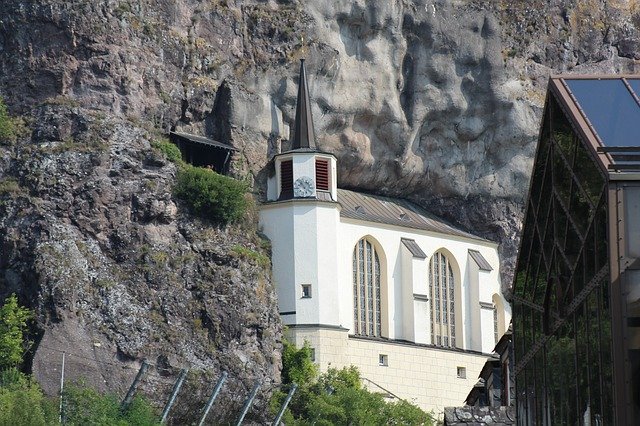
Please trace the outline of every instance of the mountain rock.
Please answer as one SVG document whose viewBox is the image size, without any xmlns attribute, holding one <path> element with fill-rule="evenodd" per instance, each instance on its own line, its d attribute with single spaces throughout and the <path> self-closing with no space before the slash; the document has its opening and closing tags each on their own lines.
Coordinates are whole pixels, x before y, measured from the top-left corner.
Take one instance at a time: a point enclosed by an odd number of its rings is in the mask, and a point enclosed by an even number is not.
<svg viewBox="0 0 640 426">
<path fill-rule="evenodd" d="M 0 231 L 2 294 L 16 290 L 37 309 L 45 343 L 72 339 L 91 358 L 89 330 L 99 330 L 102 351 L 119 356 L 117 365 L 152 354 L 166 365 L 227 366 L 242 361 L 255 376 L 277 380 L 279 328 L 274 298 L 267 270 L 230 254 L 235 244 L 261 251 L 259 242 L 235 227 L 220 229 L 192 219 L 170 194 L 175 168 L 148 147 L 154 131 L 180 130 L 207 136 L 238 148 L 231 174 L 251 180 L 259 199 L 264 188 L 267 161 L 280 149 L 286 149 L 294 116 L 298 59 L 306 56 L 318 146 L 338 156 L 339 186 L 407 198 L 473 233 L 498 241 L 505 261 L 501 267 L 503 288 L 509 289 L 548 75 L 556 73 L 635 73 L 640 53 L 640 10 L 635 2 L 620 0 L 533 0 L 524 2 L 467 0 L 315 1 L 281 0 L 5 0 L 0 21 L 0 90 L 12 112 L 32 122 L 32 136 L 1 150 L 0 178 L 5 180 Z M 96 366 L 106 381 L 119 381 L 111 370 Z M 42 359 L 50 357 L 39 349 L 33 362 L 36 372 Z M 168 346 L 181 354 L 172 361 Z M 260 302 L 250 293 L 261 287 Z"/>
<path fill-rule="evenodd" d="M 11 157 L 0 181 L 0 271 L 0 287 L 3 296 L 15 292 L 35 310 L 41 335 L 36 343 L 32 371 L 48 394 L 57 394 L 64 352 L 66 381 L 83 381 L 103 391 L 112 391 L 124 397 L 143 359 L 152 365 L 141 384 L 141 391 L 160 405 L 168 399 L 170 388 L 181 368 L 191 369 L 189 395 L 184 394 L 173 419 L 176 424 L 191 420 L 200 412 L 221 371 L 229 372 L 223 403 L 231 417 L 239 413 L 242 401 L 258 380 L 263 388 L 256 406 L 257 419 L 261 420 L 270 388 L 279 382 L 281 327 L 270 277 L 268 246 L 256 235 L 254 210 L 245 224 L 220 227 L 192 216 L 171 194 L 177 167 L 149 146 L 152 134 L 125 121 L 106 117 L 79 107 L 46 104 L 34 109 L 33 137 L 3 151 Z"/>
</svg>

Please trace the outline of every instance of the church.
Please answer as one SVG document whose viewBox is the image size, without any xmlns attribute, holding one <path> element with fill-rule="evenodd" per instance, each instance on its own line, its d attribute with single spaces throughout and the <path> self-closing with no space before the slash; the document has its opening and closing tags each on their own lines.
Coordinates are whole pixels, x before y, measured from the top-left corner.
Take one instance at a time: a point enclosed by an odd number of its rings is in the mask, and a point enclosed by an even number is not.
<svg viewBox="0 0 640 426">
<path fill-rule="evenodd" d="M 273 279 L 277 290 L 279 311 L 289 339 L 299 347 L 308 342 L 321 371 L 353 365 L 358 367 L 366 386 L 391 398 L 402 398 L 438 415 L 447 406 L 458 406 L 462 404 L 511 319 L 511 310 L 501 292 L 497 244 L 456 228 L 409 201 L 338 188 L 337 157 L 317 148 L 312 112 L 303 60 L 301 65 L 293 136 L 290 149 L 276 154 L 270 164 L 266 201 L 260 206 L 260 228 L 272 243 Z"/>
</svg>

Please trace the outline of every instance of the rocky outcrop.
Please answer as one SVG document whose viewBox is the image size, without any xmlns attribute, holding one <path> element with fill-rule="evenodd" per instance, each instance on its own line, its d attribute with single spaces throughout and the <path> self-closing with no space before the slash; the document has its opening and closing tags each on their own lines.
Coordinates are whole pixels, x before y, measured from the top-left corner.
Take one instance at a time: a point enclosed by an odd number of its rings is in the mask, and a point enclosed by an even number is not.
<svg viewBox="0 0 640 426">
<path fill-rule="evenodd" d="M 266 161 L 287 141 L 294 114 L 298 58 L 306 56 L 319 147 L 339 157 L 339 185 L 408 198 L 470 231 L 501 242 L 503 287 L 509 285 L 548 75 L 552 73 L 635 72 L 638 55 L 640 12 L 635 2 L 616 0 L 535 0 L 523 2 L 467 0 L 319 1 L 273 0 L 73 0 L 5 0 L 0 21 L 0 90 L 14 114 L 22 114 L 34 124 L 32 138 L 2 152 L 0 178 L 18 179 L 5 185 L 2 209 L 2 292 L 18 289 L 37 306 L 45 336 L 66 336 L 83 348 L 93 340 L 86 330 L 99 330 L 101 348 L 126 360 L 149 354 L 161 355 L 168 341 L 178 349 L 181 361 L 203 366 L 223 363 L 205 346 L 224 335 L 219 346 L 240 344 L 244 349 L 225 349 L 223 357 L 235 356 L 265 374 L 278 363 L 268 355 L 278 344 L 264 330 L 278 334 L 272 293 L 261 269 L 231 255 L 233 244 L 257 248 L 258 243 L 233 227 L 223 230 L 192 220 L 169 195 L 174 168 L 149 150 L 146 129 L 178 129 L 206 135 L 239 148 L 232 173 L 253 180 L 256 192 L 263 191 Z M 260 288 L 264 304 L 248 297 L 251 289 Z M 243 317 L 225 331 L 223 318 Z M 174 324 L 187 331 L 170 337 Z"/>
<path fill-rule="evenodd" d="M 14 291 L 35 310 L 42 335 L 36 343 L 32 371 L 48 393 L 55 394 L 59 385 L 62 353 L 66 352 L 66 381 L 82 380 L 99 389 L 114 391 L 123 397 L 144 358 L 153 366 L 142 382 L 142 390 L 160 405 L 167 400 L 171 385 L 181 368 L 191 369 L 189 395 L 178 405 L 197 417 L 222 370 L 229 373 L 229 382 L 225 388 L 226 412 L 235 417 L 255 381 L 262 382 L 262 391 L 255 412 L 260 420 L 271 388 L 279 380 L 281 328 L 269 271 L 267 244 L 256 235 L 255 212 L 249 214 L 246 224 L 222 227 L 193 217 L 171 197 L 176 167 L 149 146 L 152 134 L 125 121 L 66 105 L 45 105 L 34 109 L 33 138 L 2 150 L 4 158 L 10 157 L 0 180 L 0 298 Z"/>
<path fill-rule="evenodd" d="M 503 286 L 509 283 L 533 152 L 548 74 L 560 72 L 635 72 L 638 53 L 640 13 L 635 3 L 618 0 L 540 0 L 523 2 L 456 0 L 354 2 L 274 0 L 264 1 L 127 0 L 77 1 L 45 0 L 38 2 L 8 0 L 0 28 L 0 82 L 14 112 L 27 112 L 33 104 L 55 96 L 69 97 L 96 110 L 151 122 L 164 130 L 175 127 L 201 132 L 240 148 L 235 171 L 252 176 L 261 190 L 264 164 L 287 136 L 294 115 L 296 58 L 307 56 L 319 146 L 339 156 L 340 185 L 409 198 L 480 235 L 499 241 L 507 262 L 503 266 Z"/>
</svg>

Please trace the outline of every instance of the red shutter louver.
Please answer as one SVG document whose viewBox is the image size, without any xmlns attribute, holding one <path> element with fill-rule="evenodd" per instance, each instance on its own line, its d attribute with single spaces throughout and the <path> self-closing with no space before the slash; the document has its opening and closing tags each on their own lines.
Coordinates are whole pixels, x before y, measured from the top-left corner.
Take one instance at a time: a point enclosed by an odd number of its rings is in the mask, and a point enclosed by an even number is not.
<svg viewBox="0 0 640 426">
<path fill-rule="evenodd" d="M 291 198 L 293 197 L 293 167 L 292 160 L 281 161 L 280 170 L 281 188 L 280 199 Z"/>
<path fill-rule="evenodd" d="M 329 161 L 321 159 L 316 159 L 316 189 L 319 190 L 329 191 Z"/>
</svg>

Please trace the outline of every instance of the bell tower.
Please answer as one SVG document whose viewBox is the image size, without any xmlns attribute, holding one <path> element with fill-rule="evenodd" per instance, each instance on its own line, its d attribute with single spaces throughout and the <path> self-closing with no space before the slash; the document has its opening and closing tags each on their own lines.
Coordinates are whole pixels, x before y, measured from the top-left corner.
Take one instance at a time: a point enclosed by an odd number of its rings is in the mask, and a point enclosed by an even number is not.
<svg viewBox="0 0 640 426">
<path fill-rule="evenodd" d="M 319 151 L 317 145 L 304 60 L 301 59 L 296 110 L 291 149 L 276 155 L 271 162 L 275 170 L 267 185 L 267 202 L 261 206 L 260 221 L 264 233 L 272 242 L 273 277 L 278 292 L 279 308 L 283 323 L 292 327 L 298 325 L 320 325 L 341 326 L 337 301 L 338 296 L 337 251 L 337 229 L 339 221 L 339 207 L 337 200 L 336 158 L 332 154 Z"/>
<path fill-rule="evenodd" d="M 280 200 L 313 198 L 325 201 L 337 201 L 336 159 L 332 154 L 320 152 L 317 147 L 304 60 L 301 60 L 293 138 L 290 150 L 274 156 L 275 178 L 268 181 L 268 201 Z"/>
</svg>

